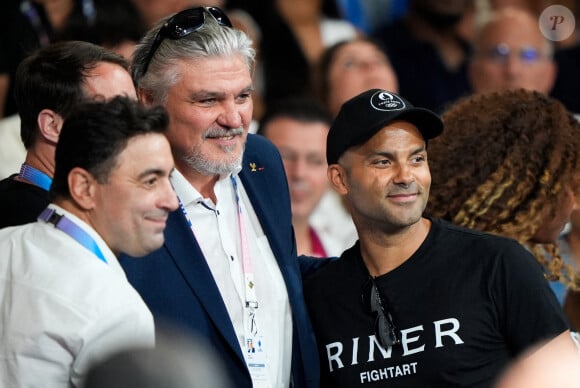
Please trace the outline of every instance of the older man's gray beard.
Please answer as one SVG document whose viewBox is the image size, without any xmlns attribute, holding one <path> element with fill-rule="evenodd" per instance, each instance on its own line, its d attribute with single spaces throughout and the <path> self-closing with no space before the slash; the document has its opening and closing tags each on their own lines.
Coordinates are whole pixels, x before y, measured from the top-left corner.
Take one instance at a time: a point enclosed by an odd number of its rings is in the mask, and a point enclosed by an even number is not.
<svg viewBox="0 0 580 388">
<path fill-rule="evenodd" d="M 192 168 L 205 175 L 226 175 L 236 170 L 237 167 L 241 165 L 245 145 L 241 152 L 233 160 L 228 160 L 212 161 L 203 156 L 201 150 L 202 144 L 199 145 L 191 149 L 191 151 L 188 155 L 184 157 L 184 161 Z M 231 135 L 239 135 L 243 134 L 243 129 L 242 127 L 230 130 L 218 129 L 209 129 L 204 135 L 204 139 L 211 136 L 217 137 Z M 233 156 L 235 146 L 229 146 L 221 148 L 229 156 Z"/>
</svg>

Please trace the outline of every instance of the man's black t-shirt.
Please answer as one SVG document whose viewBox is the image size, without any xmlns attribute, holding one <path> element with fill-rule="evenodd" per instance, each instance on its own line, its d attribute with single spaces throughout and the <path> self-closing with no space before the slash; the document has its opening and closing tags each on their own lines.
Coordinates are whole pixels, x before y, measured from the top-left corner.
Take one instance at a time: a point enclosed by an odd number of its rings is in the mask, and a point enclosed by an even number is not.
<svg viewBox="0 0 580 388">
<path fill-rule="evenodd" d="M 443 221 L 433 220 L 431 231 L 422 245 L 407 261 L 392 271 L 375 279 L 381 295 L 386 301 L 402 343 L 386 349 L 381 348 L 374 335 L 374 315 L 363 306 L 361 294 L 370 275 L 361 260 L 359 243 L 305 281 L 305 296 L 317 339 L 321 361 L 321 387 L 387 386 L 392 387 L 490 387 L 510 360 L 538 341 L 553 337 L 567 330 L 568 326 L 556 299 L 543 276 L 541 268 L 532 255 L 516 241 L 457 227 Z"/>
</svg>

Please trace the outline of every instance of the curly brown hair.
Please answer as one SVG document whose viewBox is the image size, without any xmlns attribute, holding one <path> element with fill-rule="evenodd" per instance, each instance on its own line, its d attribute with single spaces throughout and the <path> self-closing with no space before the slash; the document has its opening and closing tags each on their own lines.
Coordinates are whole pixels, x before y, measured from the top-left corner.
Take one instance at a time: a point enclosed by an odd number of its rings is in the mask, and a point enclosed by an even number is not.
<svg viewBox="0 0 580 388">
<path fill-rule="evenodd" d="M 547 270 L 547 277 L 551 280 L 559 280 L 573 289 L 580 289 L 580 277 L 575 275 L 571 267 L 563 263 L 555 241 L 547 244 L 534 243 L 533 238 L 538 230 L 546 221 L 554 218 L 569 187 L 577 195 L 580 188 L 577 177 L 580 170 L 580 124 L 559 101 L 537 92 L 520 89 L 515 90 L 468 96 L 454 103 L 442 116 L 445 126 L 444 134 L 429 143 L 429 155 L 432 178 L 431 196 L 425 214 L 449 220 L 455 224 L 512 238 L 529 248 L 537 259 Z"/>
</svg>

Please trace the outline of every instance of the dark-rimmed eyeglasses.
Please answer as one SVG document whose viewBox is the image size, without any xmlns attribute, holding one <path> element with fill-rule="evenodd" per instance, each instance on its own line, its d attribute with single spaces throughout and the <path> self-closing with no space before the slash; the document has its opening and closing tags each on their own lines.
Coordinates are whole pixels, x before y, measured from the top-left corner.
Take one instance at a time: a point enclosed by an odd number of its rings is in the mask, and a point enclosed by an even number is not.
<svg viewBox="0 0 580 388">
<path fill-rule="evenodd" d="M 220 8 L 206 6 L 208 7 L 199 7 L 187 9 L 176 14 L 166 21 L 157 33 L 154 41 L 150 48 L 147 56 L 145 59 L 141 76 L 145 75 L 152 58 L 164 39 L 178 40 L 200 29 L 205 23 L 205 19 L 206 15 L 210 15 L 219 25 L 232 28 L 232 23 L 226 15 Z"/>
<path fill-rule="evenodd" d="M 362 303 L 369 312 L 373 313 L 376 317 L 374 325 L 374 330 L 375 336 L 381 345 L 385 348 L 387 348 L 401 343 L 395 330 L 397 330 L 392 318 L 392 315 L 386 307 L 388 307 L 381 295 L 373 278 L 369 276 L 369 278 L 363 287 L 362 296 Z"/>
</svg>

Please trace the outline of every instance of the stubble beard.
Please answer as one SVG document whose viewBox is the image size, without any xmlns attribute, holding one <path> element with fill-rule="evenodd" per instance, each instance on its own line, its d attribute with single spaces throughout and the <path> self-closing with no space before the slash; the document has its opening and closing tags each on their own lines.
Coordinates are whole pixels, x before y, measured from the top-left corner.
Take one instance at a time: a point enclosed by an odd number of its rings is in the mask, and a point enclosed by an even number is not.
<svg viewBox="0 0 580 388">
<path fill-rule="evenodd" d="M 228 146 L 220 148 L 228 156 L 227 160 L 212 160 L 207 158 L 202 152 L 200 144 L 192 149 L 189 155 L 185 156 L 184 159 L 188 166 L 204 175 L 226 175 L 233 172 L 241 165 L 243 154 L 243 149 L 238 155 L 234 155 L 235 150 L 235 146 Z"/>
</svg>

